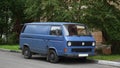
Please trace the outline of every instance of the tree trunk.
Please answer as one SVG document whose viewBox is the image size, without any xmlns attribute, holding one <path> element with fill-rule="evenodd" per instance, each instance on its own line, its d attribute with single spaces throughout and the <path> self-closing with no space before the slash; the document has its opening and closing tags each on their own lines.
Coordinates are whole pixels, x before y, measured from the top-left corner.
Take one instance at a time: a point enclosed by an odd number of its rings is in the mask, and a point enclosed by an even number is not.
<svg viewBox="0 0 120 68">
<path fill-rule="evenodd" d="M 19 34 L 20 32 L 20 26 L 21 28 L 20 24 L 20 20 L 18 19 L 16 19 L 16 20 L 13 27 L 13 32 L 14 32 Z"/>
<path fill-rule="evenodd" d="M 16 40 L 18 40 L 17 43 L 19 41 L 19 37 L 21 30 L 21 19 L 20 18 L 16 18 L 15 23 L 14 23 L 12 32 L 15 33 L 16 33 Z"/>
</svg>

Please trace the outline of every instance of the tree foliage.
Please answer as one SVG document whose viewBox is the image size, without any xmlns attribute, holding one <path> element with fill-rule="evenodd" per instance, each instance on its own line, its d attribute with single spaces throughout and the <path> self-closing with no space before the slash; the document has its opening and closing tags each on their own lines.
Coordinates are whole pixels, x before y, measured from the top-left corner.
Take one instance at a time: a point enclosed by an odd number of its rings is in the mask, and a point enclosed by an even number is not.
<svg viewBox="0 0 120 68">
<path fill-rule="evenodd" d="M 20 34 L 20 25 L 22 21 L 23 23 L 23 20 L 24 16 L 23 18 L 24 12 L 23 13 L 24 9 L 24 5 L 22 4 L 24 4 L 23 0 L 2 0 L 0 3 L 0 10 L 1 8 L 0 13 L 0 39 L 4 39 L 2 40 L 6 43 L 10 41 L 10 40 L 7 39 L 11 36 L 9 35 L 12 35 L 14 33 L 18 35 L 19 32 Z M 16 40 L 14 40 L 15 42 L 18 38 L 18 36 L 16 36 Z M 0 43 L 2 43 L 1 41 Z"/>
<path fill-rule="evenodd" d="M 80 0 L 35 0 L 37 1 L 30 0 L 26 0 L 26 5 L 27 7 L 25 13 L 29 15 L 27 17 L 35 21 L 60 21 L 77 22 L 83 22 L 92 27 L 102 30 L 105 36 L 106 40 L 120 40 L 119 34 L 120 28 L 119 29 L 120 22 L 119 17 L 120 19 L 120 14 L 119 10 L 114 7 L 114 6 L 110 4 L 108 0 L 86 0 L 88 1 Z M 117 3 L 118 2 L 113 0 L 113 2 Z"/>
<path fill-rule="evenodd" d="M 119 25 L 120 27 L 120 10 L 116 9 L 114 6 L 109 4 L 110 3 L 106 1 L 108 0 L 92 0 L 94 1 L 90 0 L 90 2 L 86 2 L 86 3 L 88 7 L 84 12 L 86 12 L 86 15 L 82 17 L 85 19 L 83 21 L 93 27 L 101 30 L 101 32 L 102 30 L 105 36 L 107 41 L 118 40 L 120 40 L 120 32 L 119 34 L 120 30 L 118 29 L 120 29 Z"/>
<path fill-rule="evenodd" d="M 0 8 L 1 9 L 0 12 L 0 39 L 4 33 L 6 36 L 9 31 L 7 30 L 10 29 L 10 26 L 8 26 L 12 24 L 8 21 L 10 21 L 10 18 L 11 12 L 10 12 L 8 7 L 9 5 L 7 0 L 3 0 L 5 1 L 1 1 L 0 4 L 1 5 Z"/>
<path fill-rule="evenodd" d="M 2 0 L 0 3 L 1 7 L 0 5 L 0 39 L 4 33 L 7 36 L 9 32 L 14 32 L 18 34 L 18 37 L 20 32 L 21 26 L 20 24 L 22 24 L 26 22 L 37 21 L 53 21 L 64 22 L 62 21 L 69 22 L 75 22 L 87 24 L 89 27 L 98 29 L 102 31 L 104 36 L 106 40 L 107 41 L 111 43 L 114 41 L 120 41 L 120 10 L 116 8 L 113 4 L 119 5 L 120 4 L 119 1 L 115 0 L 79 0 Z"/>
</svg>

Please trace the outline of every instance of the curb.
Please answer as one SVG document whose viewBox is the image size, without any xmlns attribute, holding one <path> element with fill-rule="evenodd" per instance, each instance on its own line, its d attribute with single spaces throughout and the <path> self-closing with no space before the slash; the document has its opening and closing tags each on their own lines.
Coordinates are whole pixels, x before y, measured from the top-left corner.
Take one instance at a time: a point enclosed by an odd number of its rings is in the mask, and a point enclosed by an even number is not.
<svg viewBox="0 0 120 68">
<path fill-rule="evenodd" d="M 120 67 L 120 62 L 109 61 L 103 60 L 98 60 L 98 64 L 101 64 L 113 66 Z"/>
<path fill-rule="evenodd" d="M 13 50 L 5 49 L 0 48 L 0 51 L 9 52 L 20 53 L 22 52 L 19 50 L 17 51 Z"/>
<path fill-rule="evenodd" d="M 99 64 L 101 64 L 113 66 L 120 67 L 120 62 L 109 61 L 103 60 L 92 60 Z M 6 49 L 1 49 L 0 47 L 0 51 L 11 52 L 17 53 L 21 53 L 20 49 L 19 51 L 18 51 Z"/>
</svg>

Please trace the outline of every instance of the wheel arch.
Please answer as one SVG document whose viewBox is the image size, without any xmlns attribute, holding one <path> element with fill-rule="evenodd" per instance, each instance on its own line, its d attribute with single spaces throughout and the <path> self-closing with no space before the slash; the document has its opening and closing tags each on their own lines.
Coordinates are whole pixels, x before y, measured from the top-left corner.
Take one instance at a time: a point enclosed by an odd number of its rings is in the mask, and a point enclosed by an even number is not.
<svg viewBox="0 0 120 68">
<path fill-rule="evenodd" d="M 53 47 L 51 47 L 47 50 L 49 51 L 50 50 L 54 50 L 58 56 L 58 54 L 57 49 Z"/>
<path fill-rule="evenodd" d="M 27 48 L 25 47 L 30 48 L 28 44 L 24 44 L 22 48 L 22 53 L 24 56 L 24 49 Z"/>
</svg>

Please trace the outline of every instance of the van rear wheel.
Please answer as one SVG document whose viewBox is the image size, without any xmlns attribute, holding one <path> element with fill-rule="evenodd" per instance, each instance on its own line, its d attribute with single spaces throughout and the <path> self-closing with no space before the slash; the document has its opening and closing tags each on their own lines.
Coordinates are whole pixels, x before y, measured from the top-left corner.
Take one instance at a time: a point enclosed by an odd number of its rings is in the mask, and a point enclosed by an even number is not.
<svg viewBox="0 0 120 68">
<path fill-rule="evenodd" d="M 24 55 L 25 60 L 26 59 L 30 59 L 32 57 L 32 53 L 28 47 L 25 47 L 23 51 Z"/>
<path fill-rule="evenodd" d="M 54 50 L 49 50 L 47 58 L 48 61 L 52 63 L 55 63 L 59 61 L 59 58 Z"/>
</svg>

